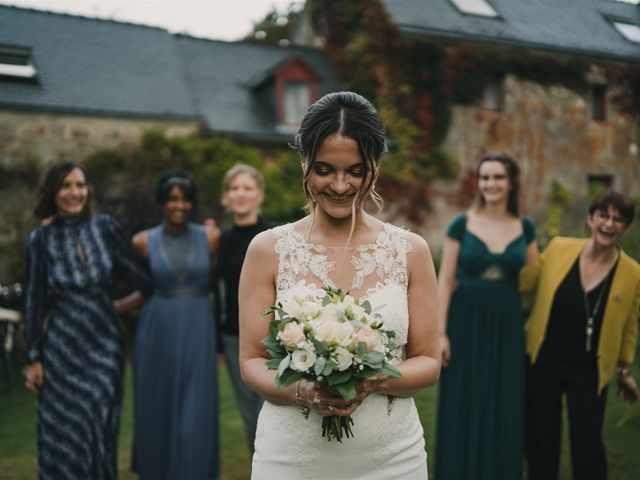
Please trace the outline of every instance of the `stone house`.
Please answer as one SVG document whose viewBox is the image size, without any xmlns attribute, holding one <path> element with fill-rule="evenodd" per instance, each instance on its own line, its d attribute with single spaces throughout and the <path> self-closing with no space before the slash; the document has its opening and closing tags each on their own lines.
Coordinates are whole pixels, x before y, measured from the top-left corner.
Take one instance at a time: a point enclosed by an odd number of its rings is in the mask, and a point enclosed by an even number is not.
<svg viewBox="0 0 640 480">
<path fill-rule="evenodd" d="M 0 5 L 0 185 L 6 200 L 0 207 L 0 283 L 11 281 L 3 260 L 15 256 L 27 228 L 32 224 L 31 211 L 39 172 L 43 166 L 61 158 L 83 158 L 97 149 L 115 147 L 138 142 L 144 132 L 151 129 L 164 130 L 167 135 L 221 135 L 252 145 L 286 145 L 308 106 L 323 94 L 339 89 L 340 85 L 323 54 L 314 48 L 286 47 L 254 43 L 214 41 L 173 34 L 159 28 Z"/>
<path fill-rule="evenodd" d="M 453 214 L 469 204 L 463 191 L 479 157 L 490 150 L 506 150 L 521 163 L 524 209 L 539 222 L 544 222 L 554 179 L 573 195 L 573 203 L 568 206 L 566 222 L 577 224 L 584 222 L 584 207 L 590 190 L 597 184 L 606 184 L 637 198 L 640 194 L 640 159 L 638 149 L 640 138 L 638 91 L 640 87 L 640 6 L 613 0 L 541 0 L 530 2 L 517 0 L 381 0 L 391 21 L 404 35 L 441 45 L 450 50 L 481 50 L 485 67 L 494 73 L 480 98 L 471 104 L 453 106 L 449 127 L 443 146 L 461 163 L 461 175 L 456 181 L 438 182 L 434 210 L 425 235 L 438 245 L 444 227 Z M 557 77 L 544 82 L 536 81 L 540 71 L 522 72 L 522 64 L 530 61 L 532 70 L 547 69 L 552 76 L 555 68 Z M 520 71 L 514 71 L 503 58 L 517 59 Z M 503 61 L 501 72 L 495 65 Z"/>
</svg>

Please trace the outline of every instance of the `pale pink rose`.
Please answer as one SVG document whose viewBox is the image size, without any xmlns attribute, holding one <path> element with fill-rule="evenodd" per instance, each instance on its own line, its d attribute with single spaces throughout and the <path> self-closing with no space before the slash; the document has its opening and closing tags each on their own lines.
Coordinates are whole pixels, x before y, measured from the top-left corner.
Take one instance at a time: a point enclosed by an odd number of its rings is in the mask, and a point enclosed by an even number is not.
<svg viewBox="0 0 640 480">
<path fill-rule="evenodd" d="M 366 351 L 371 351 L 378 350 L 381 345 L 381 338 L 379 334 L 374 330 L 367 328 L 358 328 L 355 332 L 355 338 L 356 342 L 364 342 L 366 346 Z"/>
<path fill-rule="evenodd" d="M 294 321 L 287 323 L 282 331 L 278 333 L 278 336 L 283 343 L 287 348 L 294 348 L 306 340 L 304 332 L 304 328 L 299 324 Z"/>
</svg>

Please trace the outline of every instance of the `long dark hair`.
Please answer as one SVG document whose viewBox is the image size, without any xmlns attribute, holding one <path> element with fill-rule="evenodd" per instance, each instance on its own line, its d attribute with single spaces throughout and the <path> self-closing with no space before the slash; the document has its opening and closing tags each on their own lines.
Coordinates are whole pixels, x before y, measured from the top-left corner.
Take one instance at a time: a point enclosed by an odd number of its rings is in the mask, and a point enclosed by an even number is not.
<svg viewBox="0 0 640 480">
<path fill-rule="evenodd" d="M 504 152 L 493 152 L 484 156 L 479 160 L 476 171 L 476 175 L 479 180 L 480 167 L 484 163 L 490 161 L 499 162 L 504 166 L 510 182 L 510 189 L 507 200 L 507 211 L 515 217 L 519 217 L 520 213 L 519 205 L 520 185 L 520 169 L 517 163 L 511 156 Z M 482 207 L 485 206 L 486 202 L 482 194 L 478 191 L 477 203 Z"/>
<path fill-rule="evenodd" d="M 86 179 L 86 171 L 83 166 L 74 161 L 66 160 L 55 163 L 47 169 L 38 191 L 37 201 L 34 210 L 35 217 L 41 220 L 55 216 L 59 212 L 55 200 L 56 195 L 61 188 L 66 177 L 75 169 L 82 171 Z M 87 196 L 86 201 L 80 216 L 87 217 L 91 214 L 90 204 L 91 196 L 91 192 L 87 185 Z"/>
<path fill-rule="evenodd" d="M 310 211 L 313 212 L 313 200 L 308 187 L 309 178 L 312 173 L 318 151 L 326 138 L 335 134 L 352 139 L 357 142 L 360 155 L 363 161 L 364 173 L 364 179 L 372 172 L 369 182 L 363 182 L 354 201 L 354 207 L 360 206 L 369 197 L 379 209 L 383 201 L 375 189 L 375 182 L 379 173 L 379 166 L 383 155 L 387 150 L 387 142 L 384 125 L 376 109 L 367 99 L 356 93 L 344 91 L 327 94 L 310 106 L 303 119 L 293 146 L 299 153 L 303 170 L 303 187 Z"/>
</svg>

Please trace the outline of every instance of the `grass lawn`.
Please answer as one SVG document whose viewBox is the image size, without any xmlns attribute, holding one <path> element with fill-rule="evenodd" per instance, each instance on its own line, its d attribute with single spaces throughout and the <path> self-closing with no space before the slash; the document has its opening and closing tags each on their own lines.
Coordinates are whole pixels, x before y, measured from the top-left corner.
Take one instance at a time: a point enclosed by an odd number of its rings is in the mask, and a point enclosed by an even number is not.
<svg viewBox="0 0 640 480">
<path fill-rule="evenodd" d="M 35 399 L 21 384 L 9 391 L 3 364 L 0 373 L 0 477 L 4 480 L 31 480 L 37 477 L 35 426 Z M 640 403 L 631 406 L 616 397 L 614 388 L 609 393 L 604 432 L 609 462 L 609 480 L 637 480 L 640 476 Z M 243 426 L 225 369 L 221 365 L 220 391 L 220 402 L 222 480 L 239 480 L 249 478 L 250 468 Z M 130 363 L 127 370 L 125 397 L 121 427 L 119 449 L 119 467 L 121 479 L 134 479 L 138 477 L 129 471 L 132 425 L 132 395 Z M 429 460 L 433 457 L 437 389 L 432 387 L 416 396 L 416 400 L 426 435 Z M 571 479 L 566 435 L 565 435 L 560 479 Z M 640 371 L 637 360 L 634 372 Z M 430 462 L 430 473 L 433 466 Z"/>
</svg>

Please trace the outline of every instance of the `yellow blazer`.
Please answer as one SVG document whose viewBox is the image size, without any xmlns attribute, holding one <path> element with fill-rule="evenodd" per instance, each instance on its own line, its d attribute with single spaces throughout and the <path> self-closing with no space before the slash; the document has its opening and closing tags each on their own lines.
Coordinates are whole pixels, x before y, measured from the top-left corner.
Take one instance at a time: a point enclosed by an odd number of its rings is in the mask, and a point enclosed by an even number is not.
<svg viewBox="0 0 640 480">
<path fill-rule="evenodd" d="M 619 259 L 608 297 L 597 349 L 598 377 L 598 393 L 606 386 L 611 378 L 618 362 L 632 363 L 635 352 L 638 329 L 638 309 L 640 305 L 640 265 L 620 249 Z M 520 291 L 524 293 L 536 291 L 536 296 L 532 311 L 525 325 L 526 337 L 526 350 L 529 355 L 531 363 L 535 363 L 545 336 L 553 301 L 557 289 L 566 276 L 589 239 L 562 237 L 555 237 L 540 256 L 521 270 L 519 280 Z"/>
</svg>

